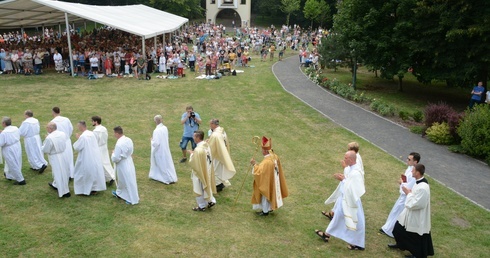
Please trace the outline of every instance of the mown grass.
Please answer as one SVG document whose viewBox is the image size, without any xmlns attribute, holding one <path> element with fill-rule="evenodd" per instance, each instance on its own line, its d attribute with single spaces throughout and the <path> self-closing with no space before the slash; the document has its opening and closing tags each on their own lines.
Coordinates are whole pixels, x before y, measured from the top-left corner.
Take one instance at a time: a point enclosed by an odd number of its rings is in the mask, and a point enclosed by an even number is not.
<svg viewBox="0 0 490 258">
<path fill-rule="evenodd" d="M 371 98 L 382 99 L 395 107 L 400 111 L 404 111 L 412 113 L 418 110 L 423 111 L 425 107 L 428 103 L 433 103 L 444 102 L 452 106 L 459 111 L 464 111 L 469 103 L 471 89 L 471 85 L 465 85 L 468 87 L 447 87 L 445 83 L 441 82 L 434 82 L 430 84 L 420 84 L 412 74 L 407 73 L 403 80 L 403 92 L 399 91 L 398 80 L 389 80 L 376 77 L 374 73 L 369 71 L 364 67 L 360 67 L 357 74 L 357 90 L 365 93 L 366 96 Z M 348 68 L 338 68 L 338 70 L 326 69 L 322 72 L 330 79 L 336 78 L 342 82 L 347 83 L 352 83 L 352 74 Z"/>
<path fill-rule="evenodd" d="M 195 80 L 190 73 L 183 79 L 140 81 L 133 78 L 90 80 L 52 73 L 39 76 L 0 76 L 0 85 L 3 97 L 0 106 L 1 115 L 11 116 L 14 124 L 21 125 L 24 110 L 31 109 L 44 126 L 51 118 L 51 107 L 60 106 L 63 115 L 69 117 L 74 125 L 79 120 L 90 120 L 91 115 L 101 115 L 103 124 L 110 130 L 118 124 L 123 127 L 127 136 L 133 139 L 135 148 L 134 156 L 141 204 L 131 207 L 112 197 L 109 190 L 98 195 L 89 197 L 74 196 L 60 200 L 47 184 L 52 179 L 49 167 L 42 176 L 31 171 L 24 153 L 23 173 L 27 181 L 27 186 L 13 186 L 10 181 L 0 181 L 0 256 L 11 257 L 219 257 L 342 257 L 354 255 L 361 257 L 401 257 L 401 252 L 389 250 L 385 245 L 393 240 L 377 234 L 378 228 L 382 225 L 398 195 L 397 178 L 405 167 L 403 163 L 364 140 L 341 128 L 293 97 L 284 92 L 272 74 L 269 62 L 253 62 L 255 68 L 245 68 L 245 73 L 216 80 Z M 187 164 L 178 164 L 181 154 L 178 143 L 182 134 L 180 116 L 191 103 L 204 121 L 202 129 L 207 130 L 210 118 L 218 118 L 230 137 L 231 155 L 238 172 L 231 181 L 233 185 L 217 195 L 218 204 L 211 210 L 203 213 L 191 211 L 196 203 L 191 189 L 190 168 Z M 328 222 L 319 212 L 329 208 L 322 203 L 339 183 L 330 175 L 341 171 L 340 162 L 349 141 L 359 141 L 366 172 L 365 178 L 367 191 L 362 200 L 366 216 L 366 250 L 362 252 L 350 252 L 343 241 L 334 238 L 326 245 L 312 231 L 326 228 Z M 433 235 L 436 254 L 440 257 L 486 257 L 490 243 L 490 214 L 431 179 Z M 290 194 L 283 207 L 267 217 L 257 217 L 251 209 L 250 199 L 252 184 L 248 163 L 255 150 L 250 140 L 257 134 L 272 137 L 275 151 L 282 159 Z M 170 145 L 180 182 L 167 186 L 148 179 L 150 147 L 150 136 L 154 126 L 151 120 L 155 114 L 162 114 L 170 133 Z M 235 206 L 234 201 L 244 179 L 246 184 Z M 113 149 L 115 138 L 109 137 L 109 150 Z M 42 127 L 42 139 L 46 132 Z"/>
</svg>

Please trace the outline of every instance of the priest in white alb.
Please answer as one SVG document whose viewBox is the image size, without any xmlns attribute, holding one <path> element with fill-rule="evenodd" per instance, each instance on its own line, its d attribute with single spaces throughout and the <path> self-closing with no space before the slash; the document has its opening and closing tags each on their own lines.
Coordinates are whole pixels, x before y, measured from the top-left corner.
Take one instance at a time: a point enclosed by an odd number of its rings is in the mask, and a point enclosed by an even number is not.
<svg viewBox="0 0 490 258">
<path fill-rule="evenodd" d="M 207 142 L 203 141 L 204 137 L 204 131 L 199 130 L 194 133 L 193 139 L 197 145 L 194 150 L 186 150 L 190 153 L 189 164 L 192 169 L 191 178 L 193 185 L 193 191 L 196 197 L 197 207 L 193 208 L 194 211 L 204 211 L 208 208 L 212 207 L 216 204 L 216 200 L 214 196 L 216 192 L 215 176 L 210 151 Z"/>
<path fill-rule="evenodd" d="M 220 126 L 218 119 L 212 119 L 210 122 L 210 127 L 212 132 L 208 140 L 208 143 L 211 151 L 211 155 L 213 159 L 213 163 L 215 171 L 217 191 L 220 192 L 224 187 L 232 185 L 229 180 L 235 175 L 236 171 L 230 156 L 230 143 L 224 128 Z"/>
<path fill-rule="evenodd" d="M 40 136 L 40 125 L 38 119 L 34 118 L 32 110 L 26 110 L 24 113 L 25 119 L 19 128 L 20 134 L 24 139 L 24 145 L 28 160 L 32 169 L 42 174 L 47 167 L 47 163 L 41 150 L 42 142 Z"/>
<path fill-rule="evenodd" d="M 129 204 L 135 205 L 139 203 L 139 198 L 136 177 L 136 173 L 135 168 L 132 157 L 133 149 L 133 144 L 132 140 L 124 135 L 123 130 L 120 126 L 114 127 L 114 135 L 117 139 L 116 145 L 111 157 L 112 160 L 115 164 L 115 168 L 117 175 L 117 189 L 113 191 L 113 195 L 124 200 Z"/>
<path fill-rule="evenodd" d="M 3 117 L 2 122 L 2 127 L 4 128 L 0 133 L 0 146 L 2 153 L 5 165 L 4 166 L 4 173 L 5 177 L 9 180 L 15 180 L 14 185 L 25 185 L 27 181 L 25 181 L 21 170 L 22 168 L 22 153 L 20 139 L 20 133 L 18 127 L 11 125 L 12 121 L 9 117 Z"/>
<path fill-rule="evenodd" d="M 115 173 L 110 160 L 108 148 L 107 144 L 108 138 L 108 133 L 107 128 L 101 125 L 102 119 L 98 116 L 92 116 L 92 125 L 95 126 L 93 132 L 97 138 L 98 145 L 100 150 L 102 162 L 104 170 L 105 180 L 111 186 L 114 182 L 115 177 Z"/>
<path fill-rule="evenodd" d="M 333 174 L 335 178 L 340 181 L 339 185 L 332 195 L 324 203 L 328 204 L 339 201 L 340 205 L 335 205 L 333 211 L 335 215 L 329 224 L 325 232 L 315 229 L 315 233 L 319 236 L 327 243 L 332 235 L 333 236 L 341 239 L 348 243 L 347 249 L 352 250 L 365 250 L 365 219 L 361 201 L 361 197 L 365 194 L 364 175 L 360 167 L 356 162 L 356 151 L 347 151 L 344 156 L 342 163 L 344 167 L 344 174 L 340 173 Z"/>
<path fill-rule="evenodd" d="M 106 190 L 106 186 L 105 182 L 104 173 L 101 161 L 100 152 L 95 134 L 87 129 L 85 121 L 79 121 L 77 126 L 81 134 L 76 133 L 77 140 L 73 145 L 74 150 L 78 152 L 78 156 L 75 164 L 74 181 L 74 186 L 75 194 L 80 195 L 92 195 L 97 194 L 97 192 Z"/>
<path fill-rule="evenodd" d="M 53 107 L 52 110 L 52 114 L 54 118 L 50 121 L 56 123 L 57 127 L 57 130 L 64 132 L 66 136 L 66 148 L 63 155 L 70 167 L 69 171 L 66 171 L 71 179 L 75 178 L 74 177 L 74 159 L 72 145 L 71 136 L 73 132 L 73 125 L 72 125 L 70 120 L 66 117 L 61 116 L 60 113 L 61 112 L 59 107 Z"/>
<path fill-rule="evenodd" d="M 413 152 L 408 155 L 406 162 L 408 166 L 404 173 L 399 180 L 399 185 L 400 183 L 399 190 L 400 194 L 392 209 L 389 214 L 385 224 L 381 227 L 379 231 L 383 234 L 393 237 L 393 229 L 398 217 L 405 207 L 406 195 L 403 191 L 403 186 L 411 190 L 415 184 L 415 179 L 412 175 L 412 171 L 414 167 L 420 160 L 420 153 Z"/>
<path fill-rule="evenodd" d="M 166 184 L 171 184 L 176 183 L 178 179 L 170 151 L 169 144 L 169 135 L 167 127 L 162 124 L 163 119 L 161 115 L 157 115 L 153 118 L 157 128 L 154 129 L 151 141 L 151 162 L 150 167 L 149 178 Z"/>
<path fill-rule="evenodd" d="M 49 122 L 46 127 L 48 134 L 42 146 L 42 152 L 48 154 L 49 164 L 50 162 L 52 170 L 53 182 L 48 184 L 54 189 L 57 190 L 59 197 L 69 197 L 71 196 L 69 188 L 69 177 L 67 172 L 69 168 L 69 165 L 63 155 L 63 154 L 66 149 L 66 135 L 62 132 L 57 129 L 57 125 L 53 122 Z"/>
</svg>

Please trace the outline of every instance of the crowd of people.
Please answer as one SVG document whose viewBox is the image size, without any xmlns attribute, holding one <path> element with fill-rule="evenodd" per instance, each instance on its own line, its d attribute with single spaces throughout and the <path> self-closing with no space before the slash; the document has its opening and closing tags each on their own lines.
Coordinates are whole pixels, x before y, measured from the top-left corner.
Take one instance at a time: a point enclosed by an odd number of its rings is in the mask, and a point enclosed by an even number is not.
<svg viewBox="0 0 490 258">
<path fill-rule="evenodd" d="M 317 43 L 324 33 L 321 29 L 312 32 L 304 30 L 298 26 L 282 26 L 279 30 L 273 26 L 263 29 L 255 27 L 240 28 L 225 34 L 225 26 L 206 23 L 196 23 L 185 27 L 182 31 L 163 40 L 159 38 L 147 39 L 145 51 L 142 51 L 141 41 L 134 35 L 108 27 L 95 29 L 91 32 L 80 32 L 75 29 L 71 33 L 73 70 L 77 75 L 84 76 L 100 73 L 110 76 L 122 76 L 127 75 L 141 79 L 145 79 L 147 73 L 157 72 L 175 76 L 185 76 L 183 68 L 188 68 L 193 72 L 209 75 L 215 74 L 221 70 L 229 70 L 248 66 L 252 55 L 259 55 L 261 61 L 274 60 L 277 51 L 279 60 L 283 58 L 285 51 L 289 49 L 300 51 L 300 60 L 301 64 L 317 63 L 318 59 Z M 51 28 L 38 35 L 30 36 L 26 33 L 22 35 L 18 32 L 5 33 L 0 39 L 0 72 L 8 74 L 41 74 L 44 69 L 52 67 L 59 73 L 71 72 L 71 67 L 66 34 L 55 31 Z M 312 50 L 308 47 L 311 42 L 313 46 Z"/>
</svg>

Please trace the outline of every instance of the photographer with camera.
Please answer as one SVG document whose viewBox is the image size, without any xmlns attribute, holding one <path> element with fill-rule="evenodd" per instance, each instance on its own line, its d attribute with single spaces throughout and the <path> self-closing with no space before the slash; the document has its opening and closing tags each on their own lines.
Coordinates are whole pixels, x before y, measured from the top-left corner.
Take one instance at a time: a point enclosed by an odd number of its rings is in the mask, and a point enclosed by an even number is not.
<svg viewBox="0 0 490 258">
<path fill-rule="evenodd" d="M 193 138 L 193 135 L 195 131 L 199 130 L 199 126 L 202 122 L 200 117 L 198 113 L 193 111 L 193 107 L 191 106 L 186 107 L 186 112 L 182 114 L 181 119 L 181 124 L 184 125 L 184 129 L 183 136 L 180 142 L 180 146 L 182 150 L 183 156 L 179 163 L 183 163 L 187 160 L 186 153 L 187 153 L 186 149 L 189 142 L 191 142 L 192 151 L 196 148 L 196 144 Z"/>
</svg>

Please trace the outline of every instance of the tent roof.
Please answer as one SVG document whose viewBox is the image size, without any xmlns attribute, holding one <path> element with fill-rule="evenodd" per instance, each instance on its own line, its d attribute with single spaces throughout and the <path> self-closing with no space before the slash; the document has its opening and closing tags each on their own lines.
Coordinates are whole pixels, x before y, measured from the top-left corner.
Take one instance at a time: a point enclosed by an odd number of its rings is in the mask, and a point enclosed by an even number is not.
<svg viewBox="0 0 490 258">
<path fill-rule="evenodd" d="M 0 2 L 0 28 L 6 29 L 29 28 L 65 24 L 65 13 L 67 13 L 69 22 L 70 23 L 88 20 L 102 24 L 146 38 L 152 37 L 166 33 L 173 32 L 183 25 L 188 22 L 187 18 L 182 17 L 143 5 L 109 6 L 99 6 L 50 0 L 7 0 Z"/>
</svg>

